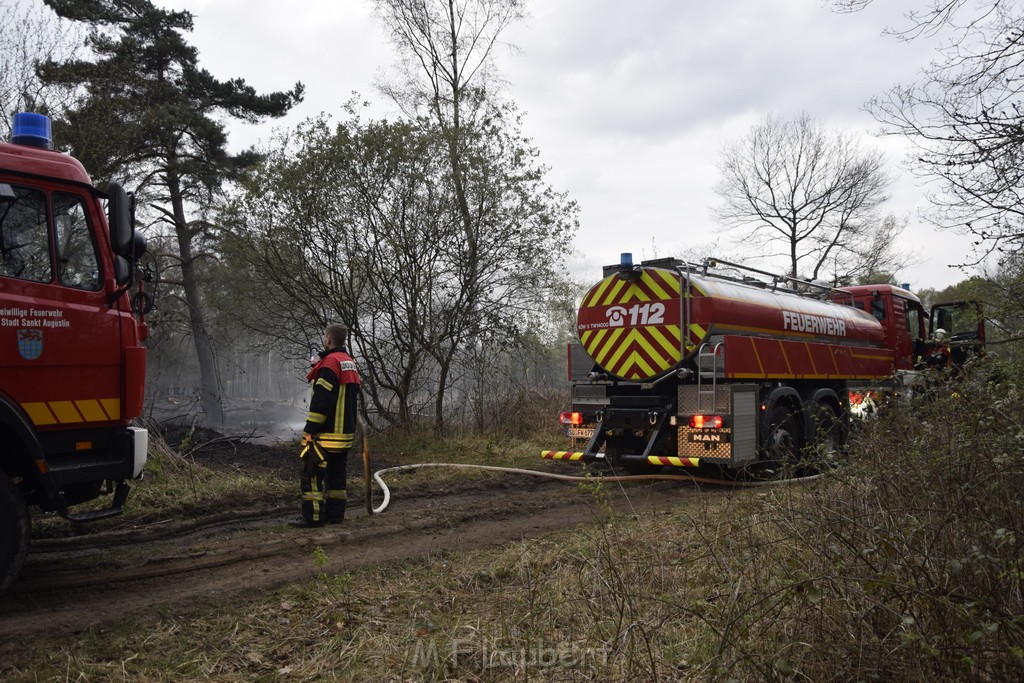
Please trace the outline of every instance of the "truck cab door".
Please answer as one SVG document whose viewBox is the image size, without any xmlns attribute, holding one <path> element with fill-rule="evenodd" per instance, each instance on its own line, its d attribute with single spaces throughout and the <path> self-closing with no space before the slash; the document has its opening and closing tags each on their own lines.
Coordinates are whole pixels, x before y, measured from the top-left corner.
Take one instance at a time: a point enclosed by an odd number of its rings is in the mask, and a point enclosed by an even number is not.
<svg viewBox="0 0 1024 683">
<path fill-rule="evenodd" d="M 4 372 L 6 392 L 19 403 L 37 429 L 82 429 L 121 420 L 122 375 L 119 312 L 110 306 L 106 273 L 111 267 L 102 259 L 99 244 L 106 237 L 96 230 L 100 225 L 92 196 L 72 188 L 55 188 L 46 184 L 8 183 L 17 197 L 5 203 L 1 231 L 4 249 L 0 280 L 0 302 L 4 315 L 0 317 L 0 365 Z M 53 451 L 74 455 L 71 446 L 50 444 Z"/>
<path fill-rule="evenodd" d="M 935 304 L 932 308 L 929 320 L 929 338 L 933 347 L 938 345 L 936 332 L 941 329 L 943 331 L 941 343 L 947 345 L 951 364 L 960 368 L 969 358 L 984 354 L 985 338 L 985 321 L 982 304 L 976 300 Z"/>
</svg>

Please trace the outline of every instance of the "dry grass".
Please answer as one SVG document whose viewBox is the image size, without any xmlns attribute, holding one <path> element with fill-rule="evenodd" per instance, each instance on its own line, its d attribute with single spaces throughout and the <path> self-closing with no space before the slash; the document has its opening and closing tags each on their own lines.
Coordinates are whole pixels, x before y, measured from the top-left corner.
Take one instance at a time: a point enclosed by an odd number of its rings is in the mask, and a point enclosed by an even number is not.
<svg viewBox="0 0 1024 683">
<path fill-rule="evenodd" d="M 0 668 L 4 680 L 344 680 L 367 681 L 521 680 L 596 681 L 669 680 L 1019 680 L 1024 672 L 1024 551 L 1024 421 L 1024 401 L 1017 373 L 996 386 L 974 377 L 886 413 L 857 436 L 850 464 L 813 484 L 711 497 L 642 520 L 614 516 L 599 485 L 590 485 L 596 524 L 572 532 L 486 551 L 439 554 L 420 562 L 374 567 L 290 587 L 239 608 L 186 619 L 163 616 L 155 626 L 89 634 L 74 642 L 40 641 Z M 322 551 L 297 560 L 324 566 Z"/>
<path fill-rule="evenodd" d="M 89 529 L 95 531 L 160 519 L 185 518 L 228 509 L 249 507 L 255 499 L 269 504 L 293 502 L 296 498 L 297 480 L 288 481 L 272 474 L 214 471 L 191 458 L 178 455 L 161 438 L 151 435 L 148 459 L 143 480 L 134 482 L 123 515 L 112 519 L 89 523 Z M 55 516 L 49 516 L 33 521 L 33 537 L 40 538 L 63 536 L 73 533 L 74 524 Z M 110 497 L 104 497 L 75 508 L 75 512 L 108 506 Z"/>
</svg>

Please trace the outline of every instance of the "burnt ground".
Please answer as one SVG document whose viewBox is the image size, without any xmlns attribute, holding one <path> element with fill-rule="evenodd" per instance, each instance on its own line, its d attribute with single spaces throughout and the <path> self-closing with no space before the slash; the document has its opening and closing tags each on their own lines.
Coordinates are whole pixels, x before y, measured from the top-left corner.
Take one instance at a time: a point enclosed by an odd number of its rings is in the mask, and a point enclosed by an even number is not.
<svg viewBox="0 0 1024 683">
<path fill-rule="evenodd" d="M 295 460 L 297 445 L 279 440 L 255 440 L 246 435 L 236 436 L 227 436 L 213 430 L 200 427 L 192 428 L 180 425 L 160 426 L 158 434 L 169 446 L 183 456 L 190 457 L 204 466 L 219 471 L 231 472 L 242 470 L 252 473 L 264 473 L 278 475 L 284 478 L 294 478 L 296 469 Z"/>
<path fill-rule="evenodd" d="M 382 562 L 429 560 L 436 552 L 484 548 L 573 528 L 601 517 L 607 511 L 575 484 L 530 476 L 498 474 L 468 479 L 465 484 L 434 485 L 430 469 L 389 476 L 393 498 L 381 514 L 367 515 L 360 485 L 355 487 L 344 524 L 308 530 L 293 529 L 285 523 L 296 515 L 296 503 L 254 501 L 248 506 L 206 510 L 186 519 L 151 519 L 116 525 L 102 525 L 78 535 L 36 539 L 21 575 L 0 600 L 0 650 L 17 646 L 15 635 L 43 632 L 72 635 L 123 620 L 127 614 L 143 620 L 164 613 L 182 615 L 212 607 L 237 604 L 288 583 L 312 578 L 321 571 L 340 572 Z M 295 444 L 287 443 L 262 444 L 197 430 L 185 452 L 196 462 L 217 470 L 271 473 L 296 481 Z M 698 494 L 693 483 L 676 481 L 644 481 L 608 486 L 608 503 L 617 510 L 638 514 L 686 503 Z M 322 569 L 309 560 L 315 547 L 323 548 L 329 561 Z M 168 428 L 161 436 L 172 446 L 181 446 L 184 434 Z M 583 474 L 574 463 L 546 463 L 569 475 Z M 394 464 L 374 460 L 374 471 Z M 401 477 L 401 494 L 395 492 L 395 481 Z M 374 503 L 380 505 L 380 491 L 376 491 Z M 350 460 L 350 473 L 360 468 Z"/>
</svg>

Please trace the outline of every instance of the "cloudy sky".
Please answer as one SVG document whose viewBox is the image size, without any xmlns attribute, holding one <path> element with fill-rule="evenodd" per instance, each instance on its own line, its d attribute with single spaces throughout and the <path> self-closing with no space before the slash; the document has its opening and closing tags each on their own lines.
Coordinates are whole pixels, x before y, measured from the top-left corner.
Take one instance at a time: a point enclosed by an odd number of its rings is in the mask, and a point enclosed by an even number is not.
<svg viewBox="0 0 1024 683">
<path fill-rule="evenodd" d="M 804 111 L 830 126 L 865 135 L 865 144 L 882 149 L 899 177 L 888 210 L 911 219 L 902 247 L 919 251 L 919 263 L 899 274 L 913 289 L 940 288 L 965 278 L 963 271 L 948 267 L 965 259 L 971 242 L 965 237 L 932 229 L 919 218 L 925 192 L 902 166 L 904 147 L 900 139 L 872 137 L 878 126 L 863 109 L 864 102 L 898 82 L 909 82 L 932 55 L 932 43 L 904 43 L 882 33 L 886 26 L 901 26 L 901 13 L 921 0 L 882 0 L 857 15 L 835 15 L 819 0 L 629 0 L 532 0 L 527 19 L 503 35 L 519 51 L 501 50 L 497 58 L 513 99 L 526 114 L 524 126 L 550 170 L 549 182 L 579 202 L 581 226 L 567 268 L 588 282 L 599 274 L 601 265 L 618 261 L 620 251 L 634 252 L 634 259 L 670 256 L 693 258 L 689 250 L 714 244 L 717 257 L 741 259 L 742 251 L 711 217 L 719 151 L 769 112 L 790 118 Z M 192 11 L 196 19 L 191 41 L 200 51 L 200 63 L 220 78 L 243 77 L 260 91 L 283 90 L 300 80 L 306 85 L 306 99 L 289 117 L 271 125 L 287 126 L 324 111 L 336 113 L 354 91 L 385 106 L 373 83 L 396 59 L 369 0 L 305 0 L 289 3 L 266 0 L 155 0 L 155 4 Z M 267 138 L 271 128 L 236 128 L 230 134 L 239 147 Z"/>
</svg>

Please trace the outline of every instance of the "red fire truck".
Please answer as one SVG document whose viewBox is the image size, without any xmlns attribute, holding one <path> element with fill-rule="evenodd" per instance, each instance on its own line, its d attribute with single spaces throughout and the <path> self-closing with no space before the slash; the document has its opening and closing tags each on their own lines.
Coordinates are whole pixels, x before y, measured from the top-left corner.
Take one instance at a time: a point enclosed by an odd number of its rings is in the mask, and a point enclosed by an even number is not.
<svg viewBox="0 0 1024 683">
<path fill-rule="evenodd" d="M 847 434 L 852 397 L 912 391 L 927 364 L 943 364 L 983 347 L 985 322 L 971 303 L 938 304 L 928 314 L 914 293 L 887 284 L 835 289 L 715 259 L 693 264 L 672 258 L 645 261 L 636 266 L 627 252 L 619 264 L 604 268 L 604 278 L 584 295 L 576 318 L 579 343 L 569 345 L 569 378 L 572 383 L 572 408 L 559 416 L 572 440 L 572 451 L 542 451 L 543 458 L 586 462 L 607 461 L 638 473 L 665 466 L 739 469 L 797 461 L 806 445 L 829 453 L 841 446 Z"/>
<path fill-rule="evenodd" d="M 15 114 L 11 143 L 0 143 L 0 592 L 8 586 L 22 565 L 30 539 L 30 505 L 80 522 L 120 514 L 129 490 L 128 480 L 140 477 L 147 455 L 148 431 L 131 425 L 143 407 L 147 325 L 132 313 L 132 290 L 137 260 L 145 250 L 145 242 L 133 227 L 133 199 L 119 184 L 111 183 L 105 192 L 96 189 L 80 162 L 52 148 L 49 118 L 36 114 Z M 109 506 L 72 514 L 71 506 L 112 494 Z"/>
</svg>

